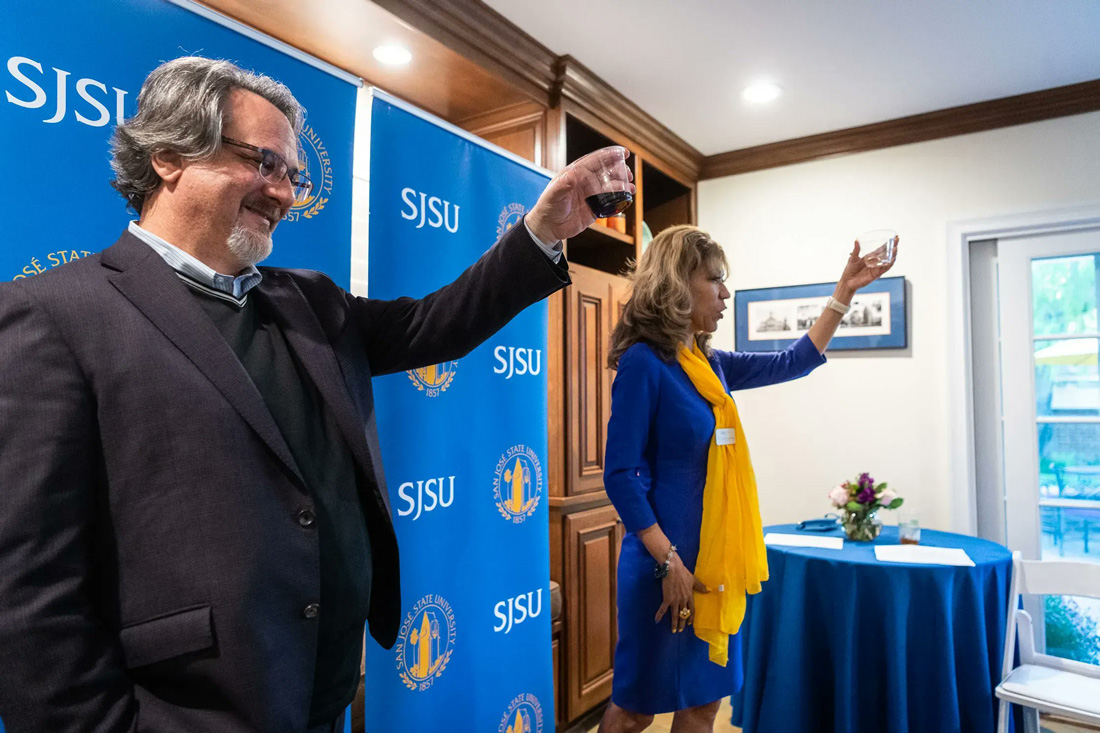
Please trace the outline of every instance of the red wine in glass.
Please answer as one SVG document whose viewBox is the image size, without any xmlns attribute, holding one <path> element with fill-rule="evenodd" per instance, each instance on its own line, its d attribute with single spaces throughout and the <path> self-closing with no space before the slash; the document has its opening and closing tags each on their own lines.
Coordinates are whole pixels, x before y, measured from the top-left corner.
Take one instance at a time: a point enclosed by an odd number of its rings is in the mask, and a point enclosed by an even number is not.
<svg viewBox="0 0 1100 733">
<path fill-rule="evenodd" d="M 586 197 L 586 202 L 596 218 L 602 218 L 616 216 L 632 205 L 633 195 L 627 191 L 611 191 Z"/>
</svg>

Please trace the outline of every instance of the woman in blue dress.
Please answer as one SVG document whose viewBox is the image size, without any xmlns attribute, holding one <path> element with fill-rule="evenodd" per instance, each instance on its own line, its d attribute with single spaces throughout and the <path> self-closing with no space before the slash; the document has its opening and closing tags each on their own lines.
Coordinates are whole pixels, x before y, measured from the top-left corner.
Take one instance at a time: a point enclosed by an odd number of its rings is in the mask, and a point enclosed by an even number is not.
<svg viewBox="0 0 1100 733">
<path fill-rule="evenodd" d="M 758 592 L 767 572 L 755 483 L 747 446 L 730 392 L 798 379 L 826 361 L 823 354 L 856 292 L 888 271 L 894 262 L 881 263 L 879 251 L 861 259 L 857 243 L 830 300 L 806 334 L 783 352 L 737 354 L 708 348 L 730 294 L 723 282 L 729 267 L 721 247 L 696 227 L 680 226 L 661 231 L 644 253 L 632 278 L 632 295 L 611 338 L 609 365 L 616 369 L 606 452 L 605 487 L 627 530 L 618 565 L 618 639 L 612 697 L 599 729 L 600 733 L 631 733 L 644 730 L 658 713 L 675 712 L 672 733 L 711 731 L 720 700 L 736 691 L 742 682 L 740 642 L 736 632 L 743 617 L 746 593 Z"/>
</svg>

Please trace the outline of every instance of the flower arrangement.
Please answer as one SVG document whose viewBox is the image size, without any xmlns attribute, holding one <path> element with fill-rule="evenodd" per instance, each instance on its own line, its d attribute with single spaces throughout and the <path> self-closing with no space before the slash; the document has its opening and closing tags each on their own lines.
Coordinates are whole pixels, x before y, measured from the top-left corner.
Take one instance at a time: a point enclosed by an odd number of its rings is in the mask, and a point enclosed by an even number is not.
<svg viewBox="0 0 1100 733">
<path fill-rule="evenodd" d="M 857 541 L 870 541 L 876 539 L 881 529 L 882 523 L 877 516 L 878 509 L 896 509 L 902 505 L 903 499 L 887 486 L 886 482 L 876 484 L 868 473 L 863 473 L 854 481 L 845 481 L 835 487 L 829 492 L 828 497 L 834 506 L 843 512 L 842 523 L 849 539 Z"/>
</svg>

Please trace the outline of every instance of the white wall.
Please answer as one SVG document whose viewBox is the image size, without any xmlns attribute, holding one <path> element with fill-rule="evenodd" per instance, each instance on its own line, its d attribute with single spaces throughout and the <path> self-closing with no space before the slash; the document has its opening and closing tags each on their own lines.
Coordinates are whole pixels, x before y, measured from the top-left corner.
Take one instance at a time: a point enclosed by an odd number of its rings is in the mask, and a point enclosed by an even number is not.
<svg viewBox="0 0 1100 733">
<path fill-rule="evenodd" d="M 904 275 L 911 284 L 909 350 L 830 354 L 830 362 L 802 381 L 739 393 L 737 397 L 758 480 L 764 524 L 797 521 L 831 511 L 825 494 L 836 483 L 864 471 L 890 483 L 920 515 L 924 527 L 962 529 L 952 522 L 951 442 L 948 407 L 951 383 L 962 375 L 949 373 L 948 325 L 959 315 L 947 312 L 947 227 L 955 222 L 1100 203 L 1100 112 L 701 182 L 698 193 L 699 225 L 722 243 L 731 261 L 730 290 L 834 281 L 839 276 L 856 235 L 867 228 L 895 228 L 902 238 L 898 261 L 890 275 Z M 733 349 L 733 318 L 722 321 L 714 345 Z M 892 524 L 895 512 L 886 512 L 885 520 Z"/>
</svg>

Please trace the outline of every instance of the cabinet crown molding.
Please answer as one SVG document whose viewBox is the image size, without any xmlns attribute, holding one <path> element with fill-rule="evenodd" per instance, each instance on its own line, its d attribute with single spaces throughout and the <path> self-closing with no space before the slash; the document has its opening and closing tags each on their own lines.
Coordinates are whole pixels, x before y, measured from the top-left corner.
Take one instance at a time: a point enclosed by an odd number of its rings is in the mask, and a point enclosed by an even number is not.
<svg viewBox="0 0 1100 733">
<path fill-rule="evenodd" d="M 572 56 L 566 55 L 558 58 L 555 66 L 556 77 L 550 100 L 552 106 L 558 106 L 562 100 L 567 100 L 591 113 L 641 146 L 649 153 L 661 159 L 692 181 L 698 178 L 705 156 L 599 77 Z"/>
</svg>

